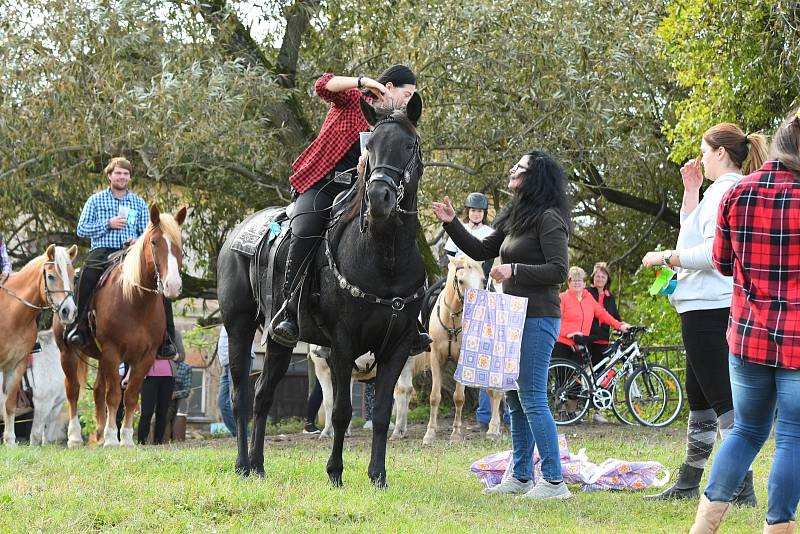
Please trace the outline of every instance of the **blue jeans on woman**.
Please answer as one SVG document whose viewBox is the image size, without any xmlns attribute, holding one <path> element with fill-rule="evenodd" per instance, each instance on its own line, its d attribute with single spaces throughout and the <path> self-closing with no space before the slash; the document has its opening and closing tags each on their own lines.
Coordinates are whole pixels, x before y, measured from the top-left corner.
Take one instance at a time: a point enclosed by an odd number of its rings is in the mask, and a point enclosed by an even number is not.
<svg viewBox="0 0 800 534">
<path fill-rule="evenodd" d="M 517 480 L 533 480 L 533 449 L 537 445 L 542 464 L 542 472 L 544 479 L 553 482 L 562 480 L 562 472 L 556 426 L 547 401 L 547 378 L 551 354 L 559 331 L 560 319 L 555 317 L 530 317 L 525 320 L 521 349 L 518 384 L 518 391 L 508 391 L 505 397 L 511 413 L 511 432 L 514 464 L 513 475 Z"/>
<path fill-rule="evenodd" d="M 218 396 L 218 407 L 225 426 L 232 436 L 236 437 L 236 422 L 234 418 L 232 407 L 232 383 L 230 365 L 224 365 L 220 378 Z"/>
<path fill-rule="evenodd" d="M 777 406 L 777 421 L 775 425 L 775 452 L 768 484 L 768 498 L 767 523 L 771 524 L 787 522 L 794 519 L 800 496 L 800 371 L 749 363 L 735 356 L 729 356 L 729 366 L 734 408 L 734 428 L 723 442 L 714 459 L 705 495 L 711 501 L 730 502 L 754 459 L 768 438 L 774 420 Z"/>
</svg>

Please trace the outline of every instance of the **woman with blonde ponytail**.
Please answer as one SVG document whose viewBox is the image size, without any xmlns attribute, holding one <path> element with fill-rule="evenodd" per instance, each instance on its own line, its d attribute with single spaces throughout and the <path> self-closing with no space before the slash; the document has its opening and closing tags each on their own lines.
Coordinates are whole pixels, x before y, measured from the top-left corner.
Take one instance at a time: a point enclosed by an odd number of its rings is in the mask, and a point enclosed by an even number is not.
<svg viewBox="0 0 800 534">
<path fill-rule="evenodd" d="M 721 201 L 713 252 L 713 264 L 721 274 L 734 277 L 728 341 L 730 347 L 729 368 L 736 424 L 716 454 L 706 489 L 698 508 L 691 534 L 710 534 L 716 532 L 752 462 L 768 438 L 774 422 L 775 432 L 775 452 L 768 483 L 768 505 L 763 533 L 790 534 L 796 530 L 795 518 L 800 496 L 800 339 L 800 201 L 800 110 L 795 110 L 778 129 L 773 138 L 768 161 L 729 190 Z"/>
<path fill-rule="evenodd" d="M 713 268 L 712 253 L 719 205 L 722 198 L 745 174 L 759 168 L 767 155 L 766 139 L 760 134 L 746 134 L 735 124 L 720 123 L 704 132 L 701 144 L 702 155 L 686 163 L 681 170 L 684 187 L 683 201 L 680 215 L 681 226 L 675 250 L 649 252 L 642 260 L 644 267 L 667 265 L 677 271 L 677 286 L 669 298 L 681 317 L 682 336 L 686 354 L 685 388 L 690 409 L 688 422 L 686 456 L 675 483 L 663 492 L 646 498 L 652 500 L 700 498 L 699 487 L 706 463 L 711 454 L 718 432 L 723 441 L 734 426 L 734 412 L 728 368 L 729 349 L 726 334 L 733 286 L 731 277 L 722 275 Z M 752 471 L 749 471 L 735 498 L 736 505 L 757 506 L 753 488 Z M 712 182 L 700 200 L 700 190 L 705 177 Z"/>
</svg>

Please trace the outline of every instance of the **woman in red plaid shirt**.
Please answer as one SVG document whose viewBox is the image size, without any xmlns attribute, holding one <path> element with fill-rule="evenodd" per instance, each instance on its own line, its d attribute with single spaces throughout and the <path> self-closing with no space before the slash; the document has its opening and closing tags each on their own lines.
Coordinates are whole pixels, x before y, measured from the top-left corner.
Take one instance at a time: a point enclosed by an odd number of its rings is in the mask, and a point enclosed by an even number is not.
<svg viewBox="0 0 800 534">
<path fill-rule="evenodd" d="M 723 442 L 715 457 L 705 494 L 701 499 L 692 534 L 716 532 L 752 462 L 768 437 L 777 412 L 775 431 L 775 454 L 768 484 L 768 506 L 764 533 L 790 533 L 795 531 L 795 515 L 800 497 L 800 111 L 795 111 L 775 133 L 770 150 L 770 159 L 757 171 L 745 177 L 724 196 L 720 206 L 712 259 L 717 270 L 725 276 L 733 276 L 733 292 L 727 338 L 730 349 L 729 366 L 735 416 L 734 429 Z"/>
<path fill-rule="evenodd" d="M 279 323 L 271 327 L 270 336 L 280 344 L 291 348 L 297 343 L 299 332 L 297 317 L 297 299 L 294 294 L 306 265 L 310 261 L 327 223 L 334 199 L 340 192 L 348 190 L 355 181 L 357 165 L 361 154 L 359 133 L 369 131 L 369 126 L 361 111 L 359 101 L 364 98 L 377 107 L 404 108 L 416 90 L 416 77 L 413 71 L 405 65 L 394 65 L 383 72 L 377 80 L 367 77 L 344 77 L 326 73 L 315 82 L 316 94 L 331 105 L 317 137 L 293 164 L 294 173 L 289 180 L 297 195 L 291 222 L 291 234 L 283 292 L 287 301 L 286 314 Z M 414 345 L 426 344 L 426 333 Z"/>
</svg>

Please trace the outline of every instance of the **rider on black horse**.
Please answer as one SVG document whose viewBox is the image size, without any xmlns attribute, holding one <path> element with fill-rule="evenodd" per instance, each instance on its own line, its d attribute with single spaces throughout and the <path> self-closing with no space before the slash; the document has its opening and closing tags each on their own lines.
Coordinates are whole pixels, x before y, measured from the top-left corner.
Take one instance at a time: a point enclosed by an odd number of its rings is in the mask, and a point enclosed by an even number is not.
<svg viewBox="0 0 800 534">
<path fill-rule="evenodd" d="M 300 283 L 306 267 L 310 264 L 330 216 L 331 207 L 337 194 L 351 188 L 357 178 L 356 168 L 361 154 L 359 133 L 368 131 L 369 126 L 361 111 L 359 103 L 362 97 L 375 106 L 400 108 L 405 106 L 416 91 L 416 75 L 405 65 L 394 65 L 386 70 L 377 80 L 367 77 L 344 77 L 326 73 L 316 81 L 315 88 L 317 94 L 331 105 L 318 136 L 293 164 L 294 173 L 289 180 L 297 195 L 291 223 L 291 231 L 283 293 L 287 303 L 285 316 L 277 325 L 273 319 L 269 335 L 282 346 L 293 347 L 299 339 L 298 308 Z M 430 337 L 421 329 L 412 346 L 411 355 L 426 351 L 430 343 Z"/>
</svg>

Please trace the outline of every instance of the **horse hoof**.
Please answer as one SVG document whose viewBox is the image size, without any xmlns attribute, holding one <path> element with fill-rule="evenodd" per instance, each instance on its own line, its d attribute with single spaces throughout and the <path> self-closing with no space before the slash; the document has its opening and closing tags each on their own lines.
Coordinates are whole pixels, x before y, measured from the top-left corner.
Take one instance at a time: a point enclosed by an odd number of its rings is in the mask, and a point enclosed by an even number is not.
<svg viewBox="0 0 800 534">
<path fill-rule="evenodd" d="M 459 443 L 464 441 L 464 436 L 460 433 L 453 433 L 450 437 L 450 443 Z"/>
<path fill-rule="evenodd" d="M 398 432 L 393 432 L 391 436 L 390 435 L 389 440 L 394 441 L 396 441 L 404 438 L 406 434 Z"/>
<path fill-rule="evenodd" d="M 423 445 L 432 445 L 435 440 L 435 434 L 430 433 L 426 433 L 423 439 Z"/>
<path fill-rule="evenodd" d="M 260 479 L 264 479 L 265 477 L 265 471 L 262 465 L 261 467 L 252 467 L 250 472 L 250 476 L 255 477 Z"/>
<path fill-rule="evenodd" d="M 372 483 L 375 487 L 377 489 L 384 490 L 384 491 L 388 489 L 388 484 L 384 475 L 380 477 L 377 477 L 373 479 L 372 478 Z"/>
<path fill-rule="evenodd" d="M 501 438 L 501 434 L 500 432 L 494 433 L 488 433 L 487 431 L 486 437 L 491 440 L 494 441 L 498 440 Z"/>
<path fill-rule="evenodd" d="M 344 486 L 343 481 L 341 476 L 337 476 L 331 475 L 330 477 L 329 475 L 330 482 L 332 486 L 337 488 L 341 488 Z"/>
<path fill-rule="evenodd" d="M 77 448 L 84 447 L 84 443 L 81 439 L 81 441 L 76 441 L 70 440 L 67 445 L 69 449 Z"/>
<path fill-rule="evenodd" d="M 243 466 L 237 465 L 235 469 L 236 473 L 242 477 L 247 477 L 251 474 L 250 473 L 251 470 L 249 466 Z"/>
</svg>

